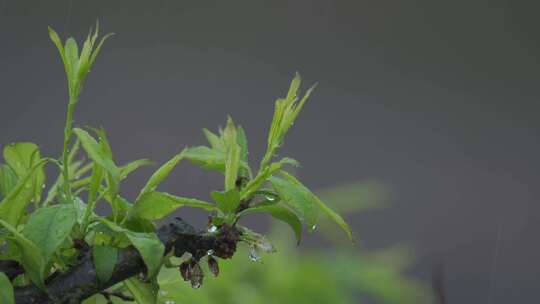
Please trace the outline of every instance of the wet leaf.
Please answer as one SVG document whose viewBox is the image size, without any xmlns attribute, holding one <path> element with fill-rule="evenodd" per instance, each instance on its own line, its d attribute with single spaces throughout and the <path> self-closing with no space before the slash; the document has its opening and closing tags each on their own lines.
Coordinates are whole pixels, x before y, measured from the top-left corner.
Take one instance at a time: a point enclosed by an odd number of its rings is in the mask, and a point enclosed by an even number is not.
<svg viewBox="0 0 540 304">
<path fill-rule="evenodd" d="M 139 195 L 139 198 L 146 193 L 154 191 L 159 184 L 165 180 L 172 171 L 183 158 L 184 151 L 172 157 L 172 159 L 167 162 L 154 172 L 145 185 Z"/>
<path fill-rule="evenodd" d="M 212 199 L 216 202 L 218 207 L 223 213 L 228 214 L 234 213 L 238 207 L 240 203 L 240 197 L 239 193 L 237 189 L 232 189 L 225 192 L 221 192 L 215 191 L 211 193 Z"/>
<path fill-rule="evenodd" d="M 0 303 L 5 304 L 15 304 L 14 294 L 13 287 L 9 279 L 4 273 L 0 272 Z"/>
<path fill-rule="evenodd" d="M 12 226 L 8 223 L 0 219 L 0 224 L 13 235 L 13 239 L 19 248 L 20 256 L 19 261 L 32 281 L 40 288 L 44 288 L 44 275 L 46 263 L 43 255 L 41 249 L 19 232 Z"/>
<path fill-rule="evenodd" d="M 286 223 L 291 227 L 295 234 L 296 239 L 299 244 L 302 236 L 302 224 L 300 220 L 297 215 L 286 207 L 277 204 L 273 202 L 269 202 L 269 204 L 259 204 L 242 211 L 238 215 L 239 218 L 255 213 L 269 213 L 273 217 Z"/>
<path fill-rule="evenodd" d="M 41 208 L 32 213 L 22 231 L 23 235 L 41 249 L 45 262 L 48 262 L 57 249 L 61 246 L 70 234 L 77 219 L 77 213 L 73 205 L 69 204 L 64 204 Z"/>
<path fill-rule="evenodd" d="M 176 196 L 167 193 L 154 191 L 143 194 L 137 201 L 132 210 L 132 216 L 150 220 L 158 220 L 170 214 L 180 207 L 186 206 L 188 207 L 204 209 L 209 211 L 216 210 L 216 206 L 210 203 L 200 200 Z"/>
<path fill-rule="evenodd" d="M 124 281 L 124 284 L 131 293 L 138 304 L 157 304 L 157 294 L 158 296 L 156 284 L 150 283 L 146 283 L 141 281 L 135 277 L 133 277 Z"/>
<path fill-rule="evenodd" d="M 102 283 L 108 282 L 112 275 L 117 261 L 118 255 L 118 249 L 107 245 L 95 245 L 92 250 L 93 260 L 97 275 L 99 279 Z"/>
</svg>

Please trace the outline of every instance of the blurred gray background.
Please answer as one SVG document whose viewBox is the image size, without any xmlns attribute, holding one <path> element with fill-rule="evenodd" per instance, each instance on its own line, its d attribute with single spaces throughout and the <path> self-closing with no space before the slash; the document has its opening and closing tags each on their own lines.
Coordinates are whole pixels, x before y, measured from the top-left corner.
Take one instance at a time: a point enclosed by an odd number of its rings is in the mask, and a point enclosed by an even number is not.
<svg viewBox="0 0 540 304">
<path fill-rule="evenodd" d="M 68 33 L 81 39 L 98 17 L 104 31 L 118 33 L 105 46 L 87 82 L 76 113 L 76 125 L 103 126 L 107 130 L 119 164 L 144 156 L 161 163 L 185 146 L 204 143 L 201 128 L 223 126 L 227 113 L 246 128 L 254 160 L 263 154 L 274 98 L 284 95 L 294 71 L 299 70 L 309 84 L 316 81 L 320 84 L 288 137 L 282 154 L 294 157 L 303 163 L 299 173 L 309 187 L 324 187 L 357 180 L 376 180 L 391 189 L 390 209 L 348 217 L 365 248 L 378 248 L 401 242 L 413 245 L 419 260 L 414 274 L 428 279 L 432 263 L 444 262 L 449 303 L 537 303 L 540 275 L 538 233 L 540 226 L 540 187 L 540 149 L 538 112 L 540 57 L 538 8 L 533 1 L 428 1 L 322 0 L 164 1 L 52 1 L 0 0 L 0 144 L 24 140 L 38 142 L 47 156 L 60 155 L 66 98 L 65 80 L 57 53 L 48 39 L 46 25 L 54 26 L 63 37 Z M 206 198 L 209 190 L 221 186 L 220 176 L 183 164 L 162 188 L 172 192 Z M 132 198 L 154 168 L 145 168 L 133 174 L 122 193 Z M 184 210 L 180 214 L 202 226 L 204 215 Z M 305 246 L 317 245 L 317 238 L 313 235 Z"/>
</svg>

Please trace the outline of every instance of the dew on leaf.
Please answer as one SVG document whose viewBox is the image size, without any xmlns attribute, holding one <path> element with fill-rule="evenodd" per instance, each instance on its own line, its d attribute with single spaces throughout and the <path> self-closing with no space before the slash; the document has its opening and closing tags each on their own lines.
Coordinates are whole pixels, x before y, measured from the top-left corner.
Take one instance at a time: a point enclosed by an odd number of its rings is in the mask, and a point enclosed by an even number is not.
<svg viewBox="0 0 540 304">
<path fill-rule="evenodd" d="M 249 259 L 254 262 L 259 262 L 261 261 L 261 257 L 259 256 L 257 251 L 255 247 L 253 246 L 251 246 L 249 250 Z"/>
</svg>

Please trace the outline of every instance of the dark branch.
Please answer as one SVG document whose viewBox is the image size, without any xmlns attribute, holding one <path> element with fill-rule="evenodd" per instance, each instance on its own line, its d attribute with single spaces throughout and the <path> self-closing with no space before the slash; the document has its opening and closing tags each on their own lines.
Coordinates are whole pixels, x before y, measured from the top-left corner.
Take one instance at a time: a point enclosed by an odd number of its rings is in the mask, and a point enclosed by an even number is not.
<svg viewBox="0 0 540 304">
<path fill-rule="evenodd" d="M 16 304 L 50 304 L 55 303 L 64 304 L 79 303 L 83 300 L 95 294 L 100 293 L 116 284 L 136 275 L 145 273 L 146 268 L 138 252 L 131 246 L 119 252 L 118 261 L 111 278 L 107 283 L 99 283 L 90 252 L 83 253 L 79 263 L 66 272 L 60 274 L 48 281 L 44 292 L 33 286 L 21 287 L 15 289 Z M 226 226 L 222 226 L 217 234 L 211 235 L 196 231 L 193 227 L 177 217 L 174 222 L 160 228 L 157 232 L 158 237 L 164 243 L 167 253 L 174 249 L 174 255 L 179 257 L 188 252 L 192 254 L 194 258 L 198 259 L 206 254 L 209 250 L 213 250 L 215 256 L 223 258 L 229 258 L 234 254 L 239 237 L 237 229 Z"/>
<path fill-rule="evenodd" d="M 112 301 L 112 297 L 116 297 L 124 301 L 131 302 L 135 301 L 136 300 L 132 297 L 124 294 L 120 292 L 108 291 L 103 291 L 99 293 L 104 296 L 108 303 L 113 303 Z"/>
<path fill-rule="evenodd" d="M 24 270 L 22 266 L 17 261 L 9 260 L 0 260 L 0 272 L 1 272 L 5 273 L 7 277 L 11 280 L 12 280 L 19 275 L 24 273 Z"/>
</svg>

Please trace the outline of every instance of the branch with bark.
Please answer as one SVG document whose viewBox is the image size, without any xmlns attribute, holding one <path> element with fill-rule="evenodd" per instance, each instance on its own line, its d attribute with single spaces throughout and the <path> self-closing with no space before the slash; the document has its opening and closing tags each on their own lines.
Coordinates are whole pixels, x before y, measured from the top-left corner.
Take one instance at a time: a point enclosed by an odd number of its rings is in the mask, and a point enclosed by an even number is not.
<svg viewBox="0 0 540 304">
<path fill-rule="evenodd" d="M 81 250 L 80 261 L 66 272 L 54 275 L 47 279 L 45 289 L 41 290 L 34 286 L 20 287 L 15 289 L 15 299 L 17 304 L 50 304 L 54 303 L 65 304 L 76 304 L 91 296 L 102 292 L 120 282 L 134 276 L 144 274 L 146 270 L 143 260 L 135 248 L 127 247 L 119 252 L 118 260 L 111 278 L 107 283 L 99 282 L 90 250 Z M 174 221 L 158 229 L 157 234 L 165 246 L 167 252 L 173 252 L 175 256 L 180 257 L 185 253 L 189 253 L 197 260 L 212 250 L 214 255 L 221 258 L 230 258 L 234 254 L 239 237 L 239 232 L 233 227 L 223 225 L 218 232 L 214 234 L 198 231 L 180 218 L 176 217 Z M 2 264 L 0 267 L 6 267 L 12 269 L 10 273 L 14 273 L 19 266 L 12 268 Z"/>
</svg>

